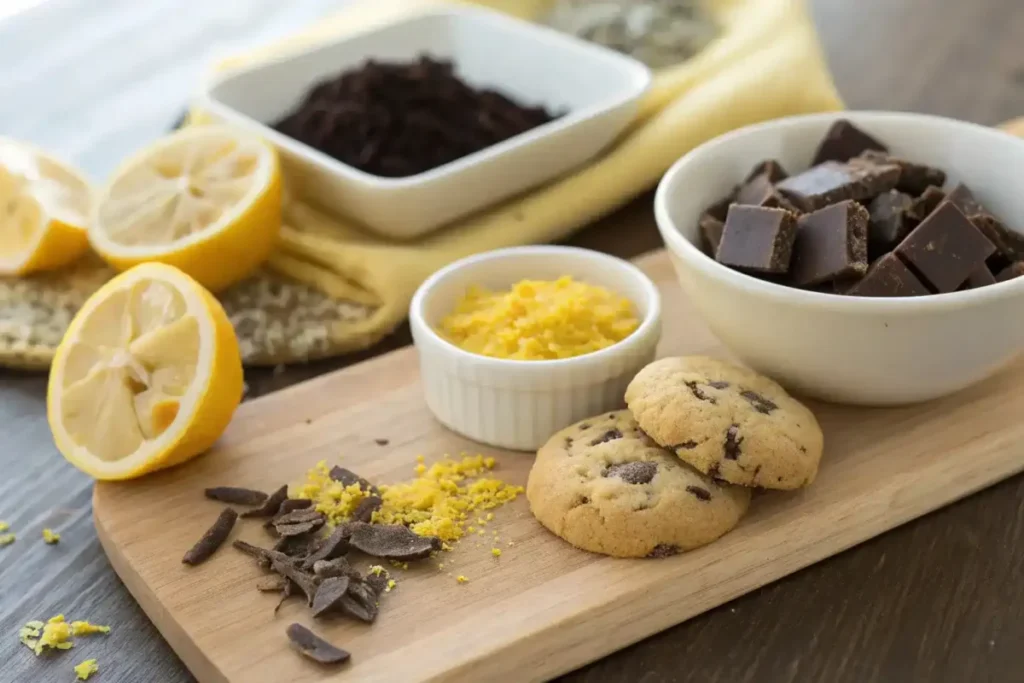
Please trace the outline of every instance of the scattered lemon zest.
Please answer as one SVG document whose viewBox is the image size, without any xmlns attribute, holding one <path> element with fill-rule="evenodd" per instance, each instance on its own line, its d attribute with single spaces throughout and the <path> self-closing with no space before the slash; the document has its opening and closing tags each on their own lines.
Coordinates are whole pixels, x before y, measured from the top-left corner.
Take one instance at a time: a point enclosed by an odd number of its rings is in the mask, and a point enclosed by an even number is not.
<svg viewBox="0 0 1024 683">
<path fill-rule="evenodd" d="M 437 570 L 443 570 L 445 565 L 444 563 L 439 563 L 437 568 L 439 569 Z"/>
<path fill-rule="evenodd" d="M 487 522 L 487 520 L 482 517 L 478 517 L 477 519 L 477 523 L 482 526 L 486 526 Z"/>
<path fill-rule="evenodd" d="M 382 576 L 380 575 L 388 576 L 388 572 L 383 566 L 379 565 L 373 565 L 368 568 L 368 573 L 372 574 L 376 576 Z"/>
<path fill-rule="evenodd" d="M 424 463 L 420 463 L 415 466 L 414 470 L 417 475 L 423 475 L 426 471 L 426 467 Z"/>
<path fill-rule="evenodd" d="M 490 512 L 489 511 L 486 515 L 486 520 L 488 521 L 492 521 L 494 518 L 494 514 Z"/>
<path fill-rule="evenodd" d="M 400 562 L 396 560 L 389 560 L 389 563 L 393 566 L 400 569 L 407 570 L 409 567 L 408 562 Z"/>
<path fill-rule="evenodd" d="M 495 547 L 494 546 L 491 550 L 491 554 L 496 558 L 502 556 L 502 552 L 499 548 Z"/>
<path fill-rule="evenodd" d="M 11 544 L 15 542 L 16 538 L 14 533 L 9 533 L 5 534 L 0 534 L 0 547 L 6 546 Z"/>
<path fill-rule="evenodd" d="M 469 526 L 467 530 L 469 534 L 470 533 L 474 533 L 476 530 L 474 526 Z"/>
<path fill-rule="evenodd" d="M 38 639 L 41 634 L 41 630 L 45 626 L 44 622 L 38 621 L 30 621 L 19 630 L 19 639 L 21 643 L 34 650 L 38 642 Z"/>
<path fill-rule="evenodd" d="M 93 674 L 99 671 L 97 660 L 93 659 L 88 659 L 75 666 L 74 669 L 78 680 L 86 680 Z"/>
<path fill-rule="evenodd" d="M 452 550 L 452 546 L 450 544 L 446 543 L 443 542 L 441 546 L 442 551 L 450 552 Z"/>
<path fill-rule="evenodd" d="M 97 634 L 106 634 L 110 632 L 110 627 L 105 625 L 96 625 L 92 624 L 87 621 L 73 621 L 71 624 L 71 629 L 74 636 L 83 636 Z"/>
<path fill-rule="evenodd" d="M 53 545 L 57 544 L 60 540 L 60 534 L 55 532 L 51 529 L 45 527 L 42 531 L 42 535 L 43 539 L 46 544 Z"/>
<path fill-rule="evenodd" d="M 425 456 L 421 455 L 417 455 L 416 458 L 417 463 L 424 463 L 425 461 Z"/>
<path fill-rule="evenodd" d="M 9 530 L 9 525 L 7 522 L 0 520 L 0 532 L 4 532 Z"/>
<path fill-rule="evenodd" d="M 395 580 L 393 579 L 389 579 L 385 587 L 385 592 L 390 592 L 395 588 L 397 584 Z"/>
<path fill-rule="evenodd" d="M 83 636 L 101 633 L 110 633 L 110 626 L 95 625 L 85 621 L 66 622 L 64 615 L 59 614 L 45 621 L 31 621 L 25 624 L 19 631 L 19 639 L 21 643 L 32 649 L 37 656 L 41 655 L 45 648 L 65 650 L 74 647 L 71 636 Z"/>
<path fill-rule="evenodd" d="M 465 576 L 464 575 L 460 575 L 456 577 L 456 580 L 459 584 L 463 584 L 468 583 L 469 579 Z"/>
<path fill-rule="evenodd" d="M 477 535 L 481 536 L 485 534 L 485 530 L 481 529 L 477 531 Z"/>
<path fill-rule="evenodd" d="M 325 515 L 330 523 L 335 526 L 350 520 L 358 505 L 370 495 L 369 491 L 364 491 L 357 482 L 347 486 L 330 478 L 330 469 L 325 461 L 319 461 L 307 474 L 306 481 L 290 493 L 292 498 L 308 499 L 313 501 L 315 509 Z"/>
</svg>

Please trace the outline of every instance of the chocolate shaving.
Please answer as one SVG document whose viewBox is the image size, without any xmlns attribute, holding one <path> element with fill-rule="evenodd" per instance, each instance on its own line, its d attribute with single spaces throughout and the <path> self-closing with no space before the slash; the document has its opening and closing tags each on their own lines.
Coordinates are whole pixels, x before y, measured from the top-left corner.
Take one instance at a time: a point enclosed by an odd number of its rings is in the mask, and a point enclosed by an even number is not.
<svg viewBox="0 0 1024 683">
<path fill-rule="evenodd" d="M 369 491 L 375 495 L 379 494 L 378 489 L 367 480 L 347 469 L 339 466 L 335 466 L 330 470 L 329 475 L 332 480 L 340 482 L 343 486 L 347 487 L 357 483 L 363 491 Z"/>
<path fill-rule="evenodd" d="M 317 589 L 312 602 L 312 617 L 318 618 L 339 607 L 342 600 L 346 595 L 350 581 L 348 576 L 342 575 L 323 579 Z"/>
<path fill-rule="evenodd" d="M 275 616 L 280 609 L 295 593 L 296 588 L 294 582 L 284 578 L 284 585 L 281 592 L 281 597 L 279 601 L 275 606 L 273 612 Z"/>
<path fill-rule="evenodd" d="M 379 496 L 371 495 L 360 502 L 352 513 L 352 521 L 370 523 L 373 513 L 382 507 L 383 501 Z"/>
<path fill-rule="evenodd" d="M 278 516 L 284 515 L 299 510 L 304 510 L 312 507 L 313 501 L 309 499 L 298 498 L 294 499 L 290 498 L 282 502 L 278 510 L 277 515 Z"/>
<path fill-rule="evenodd" d="M 281 505 L 287 498 L 287 485 L 281 487 L 269 496 L 263 504 L 258 508 L 243 513 L 240 517 L 247 518 L 272 517 L 277 514 Z"/>
<path fill-rule="evenodd" d="M 294 622 L 286 629 L 287 636 L 293 648 L 302 655 L 321 664 L 340 664 L 349 660 L 351 656 L 349 652 L 334 646 L 305 627 Z"/>
<path fill-rule="evenodd" d="M 349 525 L 342 525 L 335 528 L 329 537 L 323 540 L 318 547 L 304 562 L 303 567 L 307 569 L 311 568 L 317 561 L 333 559 L 342 555 L 348 551 L 350 546 L 348 540 L 351 533 L 351 529 Z"/>
<path fill-rule="evenodd" d="M 369 574 L 364 580 L 366 584 L 370 586 L 378 596 L 385 592 L 389 578 L 383 574 Z"/>
<path fill-rule="evenodd" d="M 403 525 L 375 525 L 359 522 L 351 523 L 352 531 L 349 541 L 352 546 L 371 556 L 404 561 L 422 559 L 429 556 L 431 552 L 439 550 L 441 546 L 440 538 L 435 537 L 419 536 Z"/>
<path fill-rule="evenodd" d="M 314 575 L 321 578 L 326 578 L 340 576 L 347 576 L 354 579 L 362 578 L 359 572 L 351 567 L 351 566 L 345 557 L 341 557 L 331 560 L 318 560 L 312 564 L 312 570 Z"/>
<path fill-rule="evenodd" d="M 310 509 L 297 509 L 277 515 L 273 520 L 274 525 L 287 525 L 319 521 L 325 521 L 325 516 L 320 512 Z"/>
<path fill-rule="evenodd" d="M 758 412 L 767 415 L 779 408 L 774 402 L 753 391 L 745 390 L 740 395 L 744 398 L 749 401 L 753 408 Z"/>
<path fill-rule="evenodd" d="M 377 593 L 363 581 L 353 580 L 349 584 L 347 594 L 339 601 L 339 609 L 343 613 L 371 624 L 376 618 L 378 613 L 377 600 Z"/>
<path fill-rule="evenodd" d="M 233 547 L 257 560 L 257 564 L 263 568 L 268 569 L 270 568 L 271 555 L 275 553 L 275 551 L 250 544 L 244 541 L 238 540 L 233 542 Z"/>
<path fill-rule="evenodd" d="M 271 575 L 269 576 L 263 577 L 257 582 L 256 587 L 258 591 L 265 592 L 283 592 L 289 582 L 285 578 L 277 575 Z"/>
<path fill-rule="evenodd" d="M 206 497 L 212 500 L 229 504 L 251 506 L 258 506 L 263 504 L 269 496 L 264 492 L 245 488 L 224 486 L 208 488 L 204 491 Z"/>
<path fill-rule="evenodd" d="M 311 521 L 294 524 L 279 524 L 274 526 L 279 535 L 285 537 L 292 536 L 296 536 L 309 533 L 323 526 L 324 520 L 315 520 Z"/>
<path fill-rule="evenodd" d="M 238 517 L 238 513 L 233 508 L 225 508 L 211 527 L 207 530 L 199 541 L 189 550 L 184 555 L 182 562 L 193 566 L 202 563 L 214 554 L 227 539 Z"/>
<path fill-rule="evenodd" d="M 271 557 L 271 566 L 272 570 L 292 581 L 307 598 L 307 603 L 311 606 L 317 587 L 317 582 L 315 577 L 303 571 L 289 558 L 283 556 L 279 558 L 277 557 Z"/>
<path fill-rule="evenodd" d="M 312 535 L 287 535 L 280 538 L 273 547 L 274 550 L 293 558 L 305 557 L 316 548 L 319 547 L 320 540 Z"/>
</svg>

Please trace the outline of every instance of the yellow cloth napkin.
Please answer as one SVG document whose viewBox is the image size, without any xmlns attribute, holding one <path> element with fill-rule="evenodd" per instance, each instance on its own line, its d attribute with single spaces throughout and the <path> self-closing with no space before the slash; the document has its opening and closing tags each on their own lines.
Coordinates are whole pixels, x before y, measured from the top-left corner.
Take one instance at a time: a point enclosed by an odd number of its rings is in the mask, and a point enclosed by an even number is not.
<svg viewBox="0 0 1024 683">
<path fill-rule="evenodd" d="M 301 200 L 301 187 L 292 188 L 293 198 L 286 203 L 281 246 L 268 265 L 272 270 L 303 282 L 335 298 L 375 307 L 367 319 L 333 322 L 330 331 L 330 355 L 367 347 L 394 329 L 406 316 L 408 304 L 417 286 L 435 270 L 463 256 L 507 246 L 556 241 L 628 202 L 653 186 L 676 159 L 704 141 L 742 125 L 787 115 L 840 109 L 843 105 L 835 90 L 802 0 L 712 0 L 710 7 L 723 27 L 720 37 L 695 58 L 658 73 L 633 126 L 609 151 L 586 167 L 520 197 L 413 242 L 399 243 L 375 236 L 342 217 L 327 214 Z M 361 30 L 438 2 L 434 0 L 378 0 L 359 3 L 306 31 L 271 46 L 225 60 L 216 66 L 223 68 L 265 60 L 347 32 Z M 528 18 L 537 17 L 550 4 L 544 0 L 477 0 L 483 4 Z M 207 119 L 201 112 L 192 112 L 196 123 Z M 296 358 L 274 358 L 270 362 L 289 362 Z"/>
</svg>

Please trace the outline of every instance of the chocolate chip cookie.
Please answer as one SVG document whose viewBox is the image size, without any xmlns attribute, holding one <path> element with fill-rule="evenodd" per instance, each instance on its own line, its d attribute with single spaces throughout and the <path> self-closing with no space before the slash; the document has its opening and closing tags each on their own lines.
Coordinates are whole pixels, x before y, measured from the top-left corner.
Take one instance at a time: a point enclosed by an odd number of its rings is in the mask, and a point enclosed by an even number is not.
<svg viewBox="0 0 1024 683">
<path fill-rule="evenodd" d="M 658 360 L 641 370 L 627 388 L 626 402 L 642 429 L 658 444 L 676 453 L 679 458 L 707 475 L 733 484 L 774 489 L 795 489 L 809 484 L 815 479 L 823 447 L 823 434 L 812 412 L 786 393 L 777 383 L 748 369 L 712 358 L 693 356 Z"/>
<path fill-rule="evenodd" d="M 589 419 L 558 432 L 539 450 L 525 489 L 532 513 L 546 528 L 578 548 L 619 557 L 664 557 L 709 543 L 732 529 L 747 509 L 750 498 L 750 489 L 731 486 L 703 475 L 655 444 L 638 426 L 629 411 L 619 411 Z"/>
</svg>

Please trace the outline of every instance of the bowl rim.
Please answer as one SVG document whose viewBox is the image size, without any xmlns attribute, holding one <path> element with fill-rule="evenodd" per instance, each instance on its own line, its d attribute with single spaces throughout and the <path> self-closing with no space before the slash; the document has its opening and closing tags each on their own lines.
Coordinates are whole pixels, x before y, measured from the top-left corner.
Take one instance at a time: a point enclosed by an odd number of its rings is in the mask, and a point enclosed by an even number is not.
<svg viewBox="0 0 1024 683">
<path fill-rule="evenodd" d="M 1018 278 L 975 289 L 915 297 L 855 297 L 795 288 L 762 280 L 727 267 L 717 262 L 680 232 L 670 214 L 668 203 L 678 178 L 687 168 L 701 163 L 702 159 L 717 152 L 722 145 L 740 138 L 788 128 L 794 129 L 811 124 L 847 119 L 854 123 L 877 121 L 915 121 L 979 135 L 1018 145 L 1024 158 L 1024 141 L 998 129 L 937 115 L 875 110 L 854 110 L 789 116 L 742 127 L 709 140 L 690 151 L 675 162 L 661 179 L 655 192 L 654 209 L 656 224 L 669 252 L 701 271 L 707 276 L 743 293 L 793 305 L 800 305 L 858 316 L 885 313 L 919 313 L 957 310 L 980 303 L 1015 297 L 1024 294 L 1024 278 Z"/>
<path fill-rule="evenodd" d="M 530 22 L 484 7 L 442 5 L 424 8 L 359 30 L 312 43 L 302 48 L 293 49 L 249 65 L 235 67 L 216 74 L 204 82 L 200 97 L 200 105 L 257 128 L 264 137 L 293 154 L 302 156 L 327 170 L 382 189 L 400 189 L 417 186 L 472 169 L 482 163 L 516 148 L 535 143 L 550 135 L 601 116 L 640 98 L 650 89 L 653 78 L 651 70 L 638 60 L 610 49 L 555 30 L 546 26 Z M 533 33 L 535 39 L 550 43 L 568 45 L 587 58 L 601 57 L 630 75 L 631 87 L 609 97 L 604 97 L 586 106 L 572 110 L 545 123 L 490 146 L 431 169 L 413 175 L 396 178 L 374 175 L 342 162 L 277 130 L 213 96 L 217 87 L 242 74 L 255 74 L 268 67 L 290 61 L 319 50 L 329 49 L 353 40 L 367 38 L 402 25 L 438 18 L 458 17 L 500 28 Z"/>
<path fill-rule="evenodd" d="M 437 271 L 424 281 L 416 291 L 411 302 L 409 316 L 414 335 L 414 345 L 420 345 L 415 332 L 423 333 L 425 340 L 448 353 L 457 361 L 488 365 L 498 370 L 505 369 L 521 373 L 526 368 L 537 368 L 532 372 L 548 372 L 565 368 L 569 366 L 596 363 L 611 359 L 650 336 L 660 334 L 662 308 L 660 292 L 654 282 L 636 265 L 624 259 L 600 252 L 579 247 L 556 245 L 533 245 L 501 248 L 466 257 L 452 263 Z M 433 289 L 450 276 L 468 267 L 491 261 L 534 255 L 549 255 L 553 254 L 571 254 L 591 260 L 595 265 L 616 268 L 640 284 L 647 304 L 647 311 L 636 330 L 625 338 L 600 350 L 568 358 L 535 360 L 497 358 L 467 351 L 445 339 L 427 322 L 423 309 Z M 529 278 L 529 272 L 524 272 L 520 279 Z M 635 308 L 638 302 L 631 301 Z"/>
</svg>

